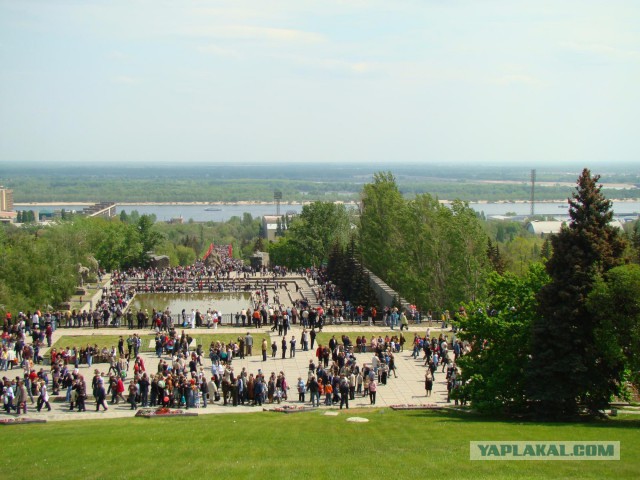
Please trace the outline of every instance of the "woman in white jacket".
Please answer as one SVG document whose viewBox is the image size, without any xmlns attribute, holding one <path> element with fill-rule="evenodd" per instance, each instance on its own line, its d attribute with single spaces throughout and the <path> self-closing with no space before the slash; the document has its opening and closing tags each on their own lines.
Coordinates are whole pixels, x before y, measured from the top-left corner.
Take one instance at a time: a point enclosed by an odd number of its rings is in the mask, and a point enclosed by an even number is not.
<svg viewBox="0 0 640 480">
<path fill-rule="evenodd" d="M 37 400 L 37 410 L 39 413 L 45 404 L 49 412 L 51 408 L 49 401 L 49 397 L 46 384 L 42 379 L 39 384 L 40 393 Z"/>
</svg>

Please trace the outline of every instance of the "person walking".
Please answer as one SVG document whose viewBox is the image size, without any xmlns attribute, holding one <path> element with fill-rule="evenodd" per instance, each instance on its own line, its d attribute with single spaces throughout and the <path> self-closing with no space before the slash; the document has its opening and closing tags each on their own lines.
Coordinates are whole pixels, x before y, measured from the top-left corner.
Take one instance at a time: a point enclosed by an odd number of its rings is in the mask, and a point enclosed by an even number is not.
<svg viewBox="0 0 640 480">
<path fill-rule="evenodd" d="M 28 393 L 23 380 L 19 380 L 16 390 L 15 394 L 16 410 L 19 416 L 22 410 L 23 415 L 27 413 L 27 403 Z"/>
<path fill-rule="evenodd" d="M 3 393 L 2 398 L 3 396 L 3 402 L 5 411 L 7 414 L 11 413 L 11 409 L 15 409 L 14 404 L 14 389 L 10 383 L 6 381 L 4 386 Z"/>
<path fill-rule="evenodd" d="M 43 406 L 47 407 L 48 411 L 51 411 L 51 407 L 49 401 L 49 397 L 46 384 L 42 379 L 39 384 L 40 391 L 37 402 L 37 411 L 40 412 Z"/>
<path fill-rule="evenodd" d="M 262 360 L 264 363 L 267 359 L 267 347 L 268 349 L 267 340 L 264 338 L 263 337 L 261 348 L 262 346 Z"/>
<path fill-rule="evenodd" d="M 295 357 L 296 351 L 296 340 L 295 336 L 291 336 L 290 345 L 290 358 L 291 358 Z"/>
<path fill-rule="evenodd" d="M 369 391 L 370 403 L 371 405 L 375 405 L 376 399 L 377 387 L 377 383 L 375 377 L 370 381 L 369 386 Z"/>
<path fill-rule="evenodd" d="M 433 386 L 433 377 L 430 370 L 427 370 L 426 374 L 425 375 L 425 383 L 426 397 L 430 397 L 432 392 Z"/>
<path fill-rule="evenodd" d="M 96 411 L 99 411 L 101 405 L 105 411 L 109 410 L 106 404 L 106 392 L 102 378 L 99 378 L 96 383 L 94 390 L 95 399 L 96 401 Z"/>
<path fill-rule="evenodd" d="M 312 407 L 319 407 L 320 403 L 320 396 L 319 385 L 314 375 L 311 375 L 308 381 L 307 388 L 309 390 L 311 398 Z"/>
<path fill-rule="evenodd" d="M 404 330 L 404 329 L 408 330 L 409 328 L 409 324 L 408 319 L 404 311 L 400 315 L 400 331 Z"/>
<path fill-rule="evenodd" d="M 138 389 L 136 384 L 135 384 L 134 380 L 131 380 L 129 385 L 128 388 L 128 395 L 129 395 L 128 399 L 131 406 L 130 410 L 136 410 L 137 408 L 136 401 L 136 397 L 138 393 Z"/>
<path fill-rule="evenodd" d="M 86 408 L 85 403 L 87 397 L 86 388 L 86 384 L 82 375 L 79 375 L 75 385 L 75 389 L 77 393 L 77 406 L 79 412 L 86 412 Z"/>
<path fill-rule="evenodd" d="M 340 409 L 342 409 L 344 405 L 349 410 L 349 384 L 344 374 L 340 375 L 339 385 L 340 401 Z"/>
<path fill-rule="evenodd" d="M 303 403 L 305 402 L 305 398 L 306 386 L 304 382 L 301 377 L 298 378 L 297 387 L 299 395 L 299 402 Z"/>
<path fill-rule="evenodd" d="M 316 337 L 316 332 L 314 328 L 312 328 L 309 334 L 311 340 L 310 349 L 313 350 L 314 345 Z"/>
<path fill-rule="evenodd" d="M 246 356 L 252 356 L 253 338 L 249 332 L 248 331 L 245 337 L 245 340 Z"/>
</svg>

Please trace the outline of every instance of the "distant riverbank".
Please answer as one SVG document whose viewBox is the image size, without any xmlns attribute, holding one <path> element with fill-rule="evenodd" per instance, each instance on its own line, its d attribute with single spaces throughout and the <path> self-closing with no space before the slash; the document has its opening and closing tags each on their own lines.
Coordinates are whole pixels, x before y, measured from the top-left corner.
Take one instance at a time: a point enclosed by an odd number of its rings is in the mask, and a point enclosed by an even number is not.
<svg viewBox="0 0 640 480">
<path fill-rule="evenodd" d="M 203 202 L 128 202 L 115 202 L 119 206 L 127 207 L 134 206 L 266 206 L 275 205 L 275 203 L 267 201 L 247 201 L 225 202 L 221 201 Z M 97 202 L 48 202 L 14 202 L 14 206 L 19 207 L 49 207 L 90 206 Z M 530 204 L 530 200 L 498 200 L 492 201 L 486 200 L 470 201 L 470 205 L 479 205 L 494 204 L 498 205 L 519 204 Z M 568 199 L 561 199 L 547 200 L 536 200 L 534 204 L 551 204 L 566 203 Z M 280 202 L 281 207 L 289 205 L 294 206 L 301 206 L 313 203 L 313 201 L 306 201 L 302 202 Z M 630 199 L 611 199 L 612 202 L 619 203 L 635 203 L 640 202 L 640 198 L 632 198 Z M 359 202 L 347 201 L 336 201 L 333 203 L 341 203 L 347 205 L 357 205 Z M 450 204 L 454 202 L 450 200 L 440 200 L 441 204 Z"/>
<path fill-rule="evenodd" d="M 262 201 L 243 201 L 231 202 L 213 201 L 211 202 L 115 202 L 119 206 L 208 206 L 235 206 L 246 205 L 250 206 L 259 205 L 276 205 L 272 202 Z M 97 202 L 21 202 L 13 204 L 15 206 L 27 207 L 30 206 L 63 207 L 72 206 L 91 206 Z M 281 202 L 280 206 L 293 205 L 305 205 L 313 203 L 313 201 L 307 201 L 305 202 Z M 356 205 L 356 202 L 334 202 L 337 203 L 342 203 L 346 205 Z"/>
</svg>

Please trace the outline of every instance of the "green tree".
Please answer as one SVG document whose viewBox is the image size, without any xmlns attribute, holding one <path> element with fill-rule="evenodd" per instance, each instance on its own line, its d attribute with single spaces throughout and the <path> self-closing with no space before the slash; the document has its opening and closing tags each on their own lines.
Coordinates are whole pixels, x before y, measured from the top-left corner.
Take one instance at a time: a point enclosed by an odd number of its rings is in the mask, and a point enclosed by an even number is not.
<svg viewBox="0 0 640 480">
<path fill-rule="evenodd" d="M 402 253 L 402 224 L 406 204 L 398 188 L 395 177 L 389 172 L 385 173 L 379 172 L 374 175 L 373 183 L 368 184 L 363 187 L 361 204 L 360 221 L 360 240 L 363 262 L 372 272 L 392 285 L 394 281 L 388 277 L 394 269 L 398 254 Z"/>
<path fill-rule="evenodd" d="M 263 252 L 265 248 L 264 241 L 262 237 L 258 237 L 255 242 L 253 248 L 253 252 Z"/>
<path fill-rule="evenodd" d="M 136 210 L 132 210 L 129 215 L 129 220 L 128 218 L 129 223 L 133 224 L 137 224 L 140 218 L 140 215 L 138 211 Z"/>
<path fill-rule="evenodd" d="M 505 244 L 503 250 L 503 256 L 508 270 L 519 275 L 524 275 L 528 270 L 529 264 L 536 262 L 540 260 L 540 247 L 537 245 L 542 241 L 532 236 L 517 236 L 511 241 Z"/>
<path fill-rule="evenodd" d="M 98 261 L 101 267 L 109 271 L 116 269 L 121 269 L 140 265 L 144 252 L 139 233 L 135 225 L 121 223 L 119 220 L 111 220 L 95 218 L 86 223 L 91 247 L 90 250 Z"/>
<path fill-rule="evenodd" d="M 611 375 L 608 379 L 613 382 L 618 378 L 620 390 L 624 392 L 624 378 L 616 377 L 615 375 L 620 363 L 624 363 L 625 377 L 628 376 L 637 388 L 640 387 L 640 302 L 640 265 L 630 264 L 613 268 L 597 281 L 588 298 L 588 309 L 597 319 L 599 330 L 595 332 L 595 337 L 608 346 L 608 364 L 613 364 L 616 368 L 613 373 L 598 369 L 594 374 L 598 376 Z M 601 382 L 606 383 L 604 377 Z"/>
<path fill-rule="evenodd" d="M 141 252 L 140 263 L 144 265 L 148 262 L 148 252 L 150 252 L 161 242 L 162 238 L 160 234 L 154 228 L 154 216 L 145 214 L 140 217 L 137 223 L 137 227 L 141 248 Z"/>
<path fill-rule="evenodd" d="M 302 213 L 293 220 L 290 227 L 287 231 L 286 236 L 297 249 L 312 261 L 306 266 L 313 265 L 319 266 L 327 262 L 332 247 L 336 242 L 342 245 L 346 244 L 350 230 L 350 221 L 348 213 L 344 205 L 327 202 L 314 202 L 303 206 Z"/>
<path fill-rule="evenodd" d="M 270 258 L 270 262 L 274 265 L 286 266 L 290 268 L 294 268 L 307 267 L 312 264 L 312 259 L 305 251 L 301 251 L 298 246 L 288 237 L 281 237 L 278 241 L 269 243 L 268 250 Z"/>
<path fill-rule="evenodd" d="M 583 407 L 593 414 L 609 404 L 612 395 L 618 392 L 618 381 L 622 372 L 616 362 L 611 362 L 605 345 L 596 335 L 603 327 L 598 316 L 587 309 L 587 299 L 598 279 L 609 270 L 622 262 L 621 255 L 624 250 L 624 244 L 615 228 L 610 225 L 612 217 L 611 202 L 604 197 L 598 184 L 599 176 L 592 176 L 588 169 L 584 169 L 578 180 L 576 190 L 569 201 L 570 225 L 551 238 L 553 253 L 545 266 L 552 281 L 539 292 L 539 315 L 534 323 L 532 342 L 532 359 L 528 373 L 529 394 L 538 416 L 557 418 L 577 415 Z M 594 373 L 601 369 L 606 372 L 607 379 Z"/>
<path fill-rule="evenodd" d="M 498 246 L 493 244 L 489 237 L 487 248 L 487 255 L 490 264 L 493 270 L 497 273 L 501 275 L 505 273 L 506 267 L 504 259 L 503 259 Z"/>
<path fill-rule="evenodd" d="M 547 261 L 552 255 L 552 251 L 551 242 L 547 236 L 544 241 L 541 250 L 540 254 L 541 260 Z"/>
<path fill-rule="evenodd" d="M 634 224 L 632 232 L 630 236 L 630 245 L 632 249 L 632 257 L 636 263 L 640 264 L 640 220 L 637 220 Z"/>
<path fill-rule="evenodd" d="M 35 308 L 48 309 L 56 307 L 72 293 L 77 283 L 77 273 L 76 264 L 78 260 L 73 246 L 69 245 L 66 238 L 58 233 L 55 228 L 42 229 L 37 237 L 22 229 L 13 231 L 9 235 L 3 236 L 0 240 L 0 305 L 4 305 L 6 310 L 15 312 L 21 310 Z"/>
<path fill-rule="evenodd" d="M 447 237 L 453 245 L 448 280 L 452 288 L 450 301 L 457 304 L 465 300 L 475 300 L 481 296 L 483 292 L 484 280 L 489 270 L 486 248 L 487 237 L 473 209 L 470 208 L 467 202 L 456 200 L 451 204 L 452 220 L 448 226 Z"/>
<path fill-rule="evenodd" d="M 493 413 L 522 412 L 527 406 L 525 391 L 525 373 L 530 353 L 530 342 L 531 328 L 536 314 L 537 304 L 536 295 L 549 279 L 542 264 L 532 264 L 525 276 L 517 276 L 511 273 L 500 275 L 494 271 L 487 279 L 488 296 L 485 301 L 473 303 L 467 306 L 467 316 L 458 316 L 462 328 L 460 337 L 470 343 L 472 347 L 470 353 L 460 358 L 458 363 L 462 368 L 462 378 L 466 382 L 464 389 L 473 407 L 480 411 Z"/>
<path fill-rule="evenodd" d="M 179 265 L 183 266 L 194 265 L 196 258 L 196 254 L 193 248 L 187 246 L 179 245 L 175 247 L 176 254 L 178 258 Z"/>
<path fill-rule="evenodd" d="M 484 288 L 484 278 L 489 268 L 486 249 L 487 236 L 475 212 L 464 202 L 454 201 L 450 208 L 440 204 L 438 200 L 427 194 L 417 195 L 411 202 L 403 199 L 391 174 L 376 174 L 373 184 L 366 185 L 363 189 L 360 236 L 360 246 L 365 266 L 405 297 L 424 309 L 454 304 L 476 298 Z"/>
</svg>

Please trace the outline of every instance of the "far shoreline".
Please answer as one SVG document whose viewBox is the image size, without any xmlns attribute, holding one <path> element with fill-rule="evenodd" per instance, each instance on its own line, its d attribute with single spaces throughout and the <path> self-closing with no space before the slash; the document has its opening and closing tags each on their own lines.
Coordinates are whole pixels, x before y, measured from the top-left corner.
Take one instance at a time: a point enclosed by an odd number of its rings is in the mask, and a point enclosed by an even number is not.
<svg viewBox="0 0 640 480">
<path fill-rule="evenodd" d="M 274 205 L 277 203 L 271 201 L 247 201 L 227 202 L 219 201 L 205 202 L 196 201 L 192 202 L 115 202 L 117 207 L 154 206 L 247 206 Z M 60 202 L 52 201 L 50 202 L 14 202 L 14 206 L 18 207 L 37 207 L 48 206 L 55 207 L 78 206 L 91 206 L 97 202 Z M 471 204 L 529 204 L 530 200 L 476 200 L 467 202 Z M 535 204 L 558 203 L 568 203 L 568 198 L 563 199 L 547 200 L 536 200 Z M 640 198 L 634 198 L 616 199 L 608 199 L 613 202 L 622 203 L 628 203 L 639 202 Z M 302 202 L 281 202 L 280 205 L 289 205 L 302 206 L 311 204 L 314 201 L 304 201 Z M 348 205 L 358 205 L 357 201 L 343 201 L 338 200 L 331 202 L 334 203 Z M 451 204 L 455 200 L 438 200 L 442 204 Z"/>
</svg>

